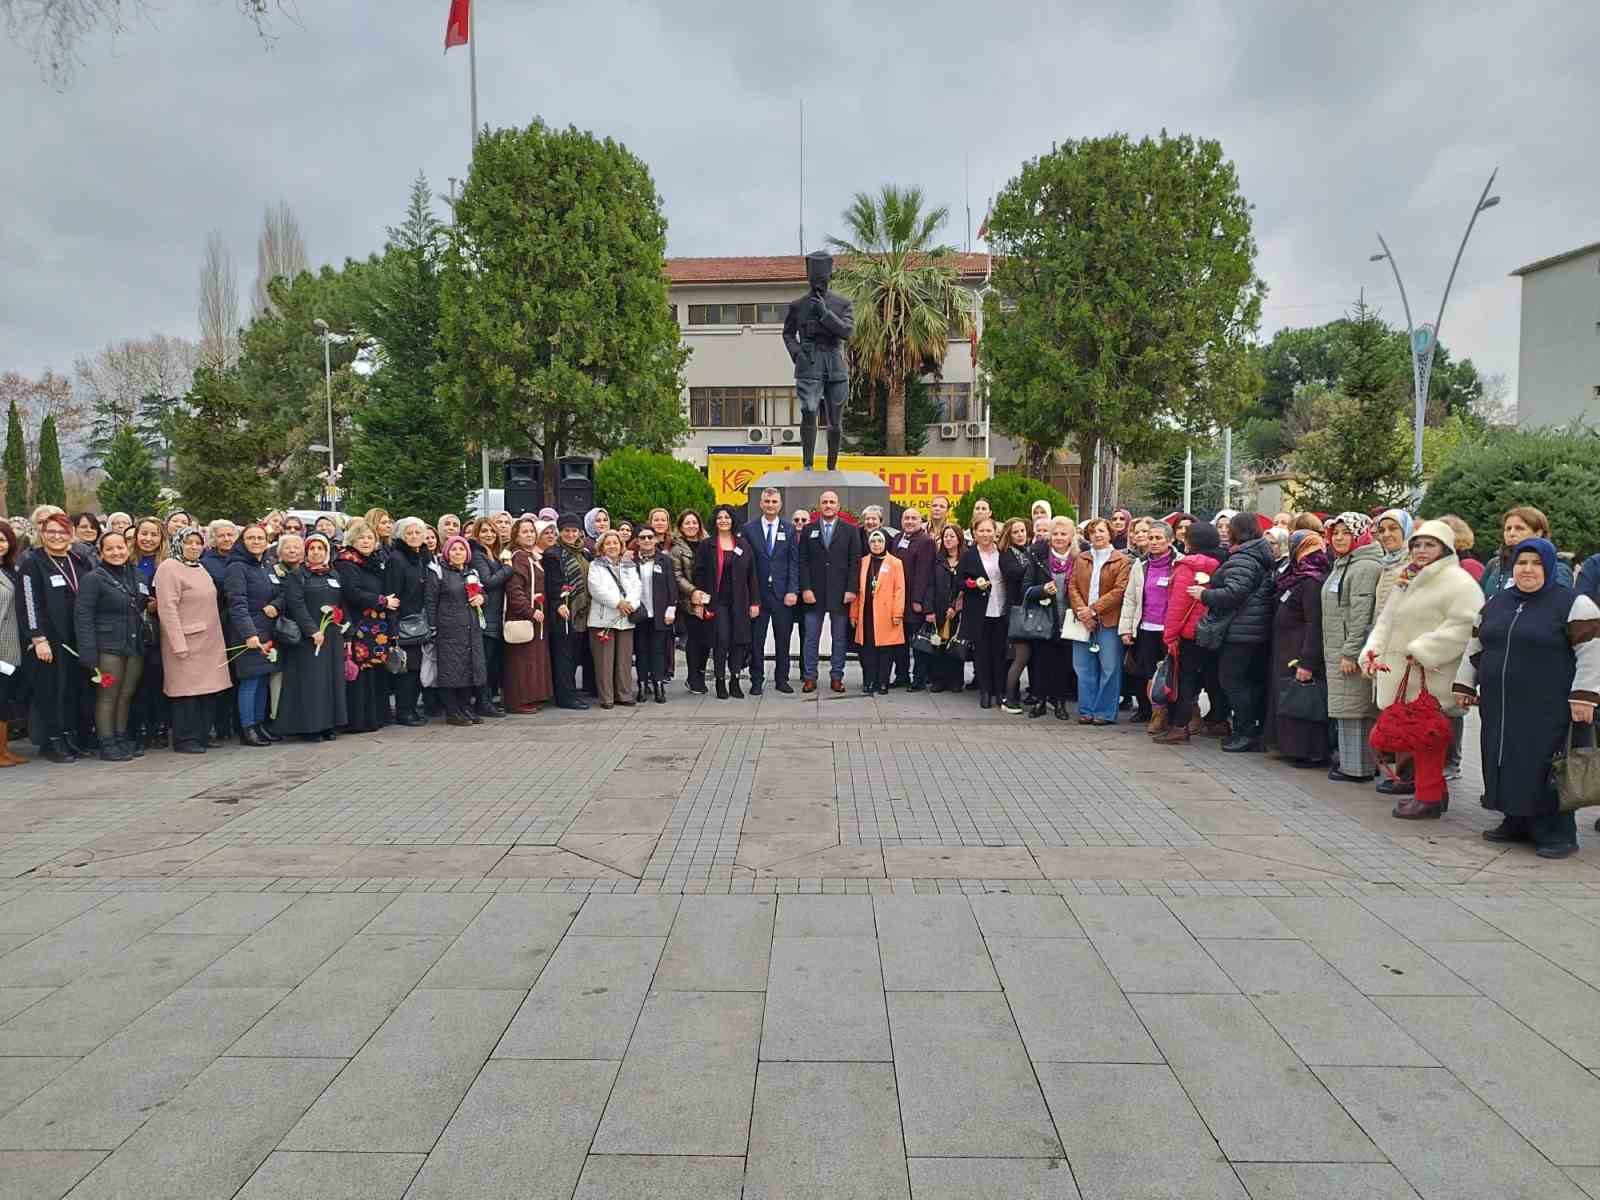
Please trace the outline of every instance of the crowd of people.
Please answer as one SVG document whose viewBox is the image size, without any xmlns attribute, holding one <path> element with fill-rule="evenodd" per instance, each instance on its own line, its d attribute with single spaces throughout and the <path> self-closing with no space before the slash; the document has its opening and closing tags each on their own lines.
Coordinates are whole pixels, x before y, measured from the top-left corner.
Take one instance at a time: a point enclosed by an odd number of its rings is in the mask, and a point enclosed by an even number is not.
<svg viewBox="0 0 1600 1200">
<path fill-rule="evenodd" d="M 381 508 L 352 519 L 271 514 L 243 527 L 178 511 L 162 516 L 70 514 L 49 506 L 0 526 L 0 704 L 49 762 L 126 761 L 157 748 L 198 755 L 231 739 L 258 748 L 292 737 L 314 742 L 442 718 L 457 727 L 541 710 L 664 704 L 680 670 L 688 692 L 732 701 L 774 690 L 810 693 L 822 686 L 823 633 L 828 633 L 826 687 L 842 693 L 848 652 L 860 659 L 863 693 L 976 691 L 981 708 L 1086 725 L 1141 722 L 1159 747 L 1215 736 L 1226 753 L 1274 751 L 1290 763 L 1394 797 L 1396 819 L 1429 820 L 1445 810 L 1461 756 L 1465 709 L 1480 707 L 1485 806 L 1503 815 L 1490 841 L 1533 841 L 1544 858 L 1576 850 L 1574 816 L 1559 812 L 1547 767 L 1572 739 L 1587 740 L 1600 694 L 1600 554 L 1575 576 L 1538 509 L 1517 506 L 1503 516 L 1499 544 L 1479 562 L 1470 526 L 1455 517 L 1417 522 L 1407 511 L 1261 514 L 1224 509 L 1208 522 L 1184 513 L 1076 521 L 1037 501 L 1028 516 L 999 520 L 979 498 L 964 529 L 944 497 L 902 511 L 895 530 L 877 506 L 847 515 L 832 491 L 786 517 L 782 493 L 767 488 L 752 519 L 725 503 L 706 514 L 653 508 L 637 526 L 605 511 L 397 519 Z M 1403 719 L 1426 691 L 1448 720 L 1411 737 Z M 0 767 L 26 761 L 12 753 L 0 719 Z"/>
</svg>

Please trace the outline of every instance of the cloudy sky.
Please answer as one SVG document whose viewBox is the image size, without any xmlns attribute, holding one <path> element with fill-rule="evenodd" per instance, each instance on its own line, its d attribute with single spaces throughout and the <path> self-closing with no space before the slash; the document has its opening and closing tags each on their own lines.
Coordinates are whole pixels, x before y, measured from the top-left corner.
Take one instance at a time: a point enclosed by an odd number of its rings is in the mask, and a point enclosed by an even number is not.
<svg viewBox="0 0 1600 1200">
<path fill-rule="evenodd" d="M 987 195 L 1055 141 L 1123 130 L 1139 135 L 1167 129 L 1220 139 L 1255 207 L 1260 273 L 1270 286 L 1262 332 L 1336 318 L 1362 290 L 1397 323 L 1401 307 L 1386 265 L 1367 262 L 1380 228 L 1398 254 L 1412 299 L 1431 321 L 1460 232 L 1491 167 L 1503 202 L 1480 221 L 1458 277 L 1442 340 L 1486 370 L 1515 378 L 1519 309 L 1514 267 L 1600 238 L 1600 78 L 1594 73 L 1600 6 L 1583 0 L 1412 0 L 1402 5 L 1294 0 L 1158 0 L 1092 6 L 1009 0 L 720 5 L 476 0 L 481 120 L 491 125 L 572 124 L 620 139 L 649 164 L 665 201 L 673 255 L 786 253 L 797 247 L 798 108 L 805 98 L 806 241 L 834 231 L 850 193 L 885 183 L 918 184 L 952 211 L 949 240 L 963 242 L 968 175 L 975 231 Z M 12 165 L 0 198 L 0 370 L 62 369 L 107 341 L 158 333 L 195 335 L 196 273 L 207 229 L 220 228 L 232 247 L 248 297 L 263 206 L 283 197 L 299 216 L 314 263 L 376 250 L 420 168 L 441 193 L 465 168 L 469 135 L 466 49 L 441 53 L 448 0 L 298 0 L 265 47 L 229 0 L 150 0 L 151 21 L 86 41 L 75 77 L 58 87 L 12 42 L 0 39 L 0 135 Z"/>
</svg>

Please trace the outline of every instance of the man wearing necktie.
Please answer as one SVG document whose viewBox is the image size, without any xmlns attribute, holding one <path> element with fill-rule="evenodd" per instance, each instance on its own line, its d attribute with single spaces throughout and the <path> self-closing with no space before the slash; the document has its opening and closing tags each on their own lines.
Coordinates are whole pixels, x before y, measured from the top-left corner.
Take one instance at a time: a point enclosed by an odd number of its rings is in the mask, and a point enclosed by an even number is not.
<svg viewBox="0 0 1600 1200">
<path fill-rule="evenodd" d="M 758 697 L 764 691 L 765 647 L 770 626 L 775 642 L 775 690 L 791 694 L 793 690 L 789 681 L 792 608 L 798 598 L 798 543 L 795 529 L 782 515 L 782 495 L 776 488 L 768 487 L 763 490 L 760 500 L 761 515 L 747 522 L 743 532 L 754 552 L 759 614 L 753 622 L 750 655 L 750 694 Z"/>
<path fill-rule="evenodd" d="M 810 606 L 806 614 L 802 659 L 803 692 L 811 693 L 817 688 L 821 630 L 825 618 L 829 623 L 831 643 L 830 654 L 831 689 L 843 693 L 843 680 L 849 636 L 849 607 L 855 598 L 862 547 L 857 528 L 840 518 L 837 492 L 824 490 L 819 499 L 820 516 L 806 531 L 799 557 L 799 584 L 803 601 Z"/>
</svg>

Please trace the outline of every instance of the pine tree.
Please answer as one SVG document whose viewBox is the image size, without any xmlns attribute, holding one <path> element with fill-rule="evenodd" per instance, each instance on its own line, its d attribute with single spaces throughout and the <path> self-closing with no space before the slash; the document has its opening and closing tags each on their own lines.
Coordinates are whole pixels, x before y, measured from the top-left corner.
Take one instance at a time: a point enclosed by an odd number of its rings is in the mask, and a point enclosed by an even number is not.
<svg viewBox="0 0 1600 1200">
<path fill-rule="evenodd" d="M 227 518 L 237 521 L 256 519 L 270 507 L 270 482 L 256 469 L 255 437 L 244 422 L 249 407 L 237 371 L 202 368 L 196 372 L 194 387 L 186 400 L 189 411 L 178 420 L 175 435 L 176 482 L 185 508 L 203 519 Z"/>
<path fill-rule="evenodd" d="M 157 473 L 149 450 L 130 425 L 124 425 L 111 440 L 102 464 L 107 476 L 98 486 L 97 493 L 102 510 L 106 512 L 121 511 L 136 517 L 155 513 L 159 505 L 161 481 Z"/>
<path fill-rule="evenodd" d="M 41 427 L 38 449 L 38 463 L 35 480 L 34 499 L 38 505 L 54 505 L 62 508 L 66 502 L 66 490 L 62 467 L 55 417 L 51 415 L 45 417 Z"/>
<path fill-rule="evenodd" d="M 152 392 L 140 398 L 134 429 L 150 451 L 164 482 L 173 478 L 174 436 L 178 421 L 183 413 L 183 398 L 179 396 L 168 396 Z"/>
<path fill-rule="evenodd" d="M 433 215 L 428 181 L 420 174 L 413 183 L 405 223 L 390 229 L 388 246 L 367 287 L 364 325 L 381 347 L 381 365 L 368 379 L 366 402 L 354 414 L 355 435 L 350 455 L 353 510 L 382 505 L 399 512 L 432 514 L 457 510 L 465 505 L 466 488 L 460 442 L 444 433 L 447 418 L 435 391 L 432 374 L 439 357 L 436 347 L 440 315 L 440 258 L 443 248 L 443 226 Z"/>
<path fill-rule="evenodd" d="M 25 515 L 30 511 L 26 445 L 19 411 L 14 398 L 9 406 L 3 464 L 5 477 L 5 501 L 7 513 L 12 516 Z"/>
</svg>

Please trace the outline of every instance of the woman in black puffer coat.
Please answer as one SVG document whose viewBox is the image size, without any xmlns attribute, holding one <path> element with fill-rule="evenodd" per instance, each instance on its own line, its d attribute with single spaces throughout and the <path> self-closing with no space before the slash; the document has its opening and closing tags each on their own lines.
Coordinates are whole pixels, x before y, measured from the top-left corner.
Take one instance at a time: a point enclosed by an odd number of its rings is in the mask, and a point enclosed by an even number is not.
<svg viewBox="0 0 1600 1200">
<path fill-rule="evenodd" d="M 1204 603 L 1208 612 L 1197 630 L 1197 642 L 1207 647 L 1219 647 L 1218 674 L 1233 714 L 1232 732 L 1221 748 L 1230 753 L 1261 751 L 1267 658 L 1273 634 L 1276 562 L 1271 545 L 1263 538 L 1254 513 L 1241 512 L 1228 519 L 1230 552 L 1207 586 L 1191 586 L 1188 594 Z"/>
<path fill-rule="evenodd" d="M 389 614 L 391 637 L 404 618 L 425 612 L 428 581 L 438 571 L 425 544 L 427 527 L 419 518 L 406 517 L 395 523 L 393 540 L 383 567 L 386 593 L 399 599 L 399 607 Z M 407 656 L 406 670 L 394 676 L 395 718 L 398 725 L 419 726 L 427 721 L 417 710 L 422 694 L 421 676 L 422 650 L 421 644 L 405 647 Z"/>
<path fill-rule="evenodd" d="M 471 532 L 467 535 L 471 552 L 469 570 L 476 572 L 484 591 L 485 602 L 481 610 L 485 620 L 483 634 L 487 671 L 487 683 L 476 696 L 476 710 L 480 716 L 497 718 L 506 716 L 505 709 L 493 699 L 501 689 L 504 657 L 503 627 L 506 587 L 512 573 L 510 547 L 501 545 L 498 528 L 493 520 L 484 518 L 473 523 Z"/>
<path fill-rule="evenodd" d="M 279 673 L 276 650 L 268 649 L 273 641 L 275 622 L 282 612 L 281 581 L 264 558 L 269 543 L 264 526 L 247 525 L 229 555 L 224 574 L 226 605 L 226 628 L 233 645 L 242 647 L 233 663 L 238 684 L 236 691 L 241 744 L 260 748 L 283 739 L 266 728 L 272 675 Z"/>
<path fill-rule="evenodd" d="M 75 602 L 75 622 L 80 663 L 86 669 L 99 672 L 100 678 L 94 691 L 96 732 L 102 760 L 121 762 L 143 754 L 143 749 L 131 740 L 128 733 L 131 705 L 143 671 L 145 648 L 144 598 L 140 592 L 140 575 L 129 559 L 129 546 L 124 533 L 106 532 L 98 545 L 98 566 L 83 577 Z"/>
<path fill-rule="evenodd" d="M 428 573 L 426 612 L 435 633 L 436 685 L 445 704 L 449 725 L 481 724 L 481 719 L 472 708 L 474 694 L 486 684 L 487 673 L 479 615 L 484 599 L 469 586 L 470 550 L 467 540 L 455 535 L 443 544 L 443 564 L 439 574 Z"/>
</svg>

